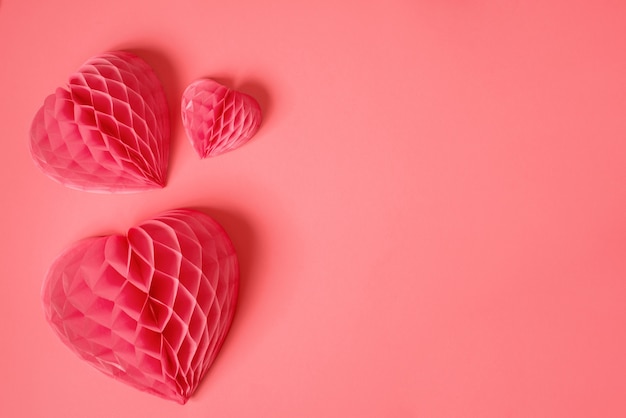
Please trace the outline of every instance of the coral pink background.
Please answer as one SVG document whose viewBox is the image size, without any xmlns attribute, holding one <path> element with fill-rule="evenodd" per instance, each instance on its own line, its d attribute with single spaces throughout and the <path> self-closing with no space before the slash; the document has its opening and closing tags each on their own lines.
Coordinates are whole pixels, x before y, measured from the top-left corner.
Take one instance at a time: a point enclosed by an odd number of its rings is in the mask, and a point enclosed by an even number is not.
<svg viewBox="0 0 626 418">
<path fill-rule="evenodd" d="M 107 2 L 68 0 L 0 0 L 1 261 L 0 266 L 0 417 L 407 417 L 625 417 L 626 407 L 626 5 L 621 1 L 295 1 L 111 0 Z M 203 208 L 227 227 L 240 254 L 243 275 L 239 311 L 222 352 L 197 393 L 185 407 L 147 395 L 107 378 L 79 360 L 56 338 L 43 319 L 39 293 L 48 264 L 69 244 L 86 236 L 118 232 L 165 209 L 187 206 Z M 179 118 L 175 118 L 168 186 L 162 190 L 132 195 L 96 195 L 67 189 L 46 178 L 31 162 L 27 146 L 29 123 L 46 96 L 90 56 L 112 48 L 135 51 L 153 65 L 165 85 L 175 116 L 183 88 L 198 77 L 210 76 L 258 97 L 266 119 L 257 136 L 241 149 L 211 160 L 199 160 L 185 138 Z"/>
</svg>

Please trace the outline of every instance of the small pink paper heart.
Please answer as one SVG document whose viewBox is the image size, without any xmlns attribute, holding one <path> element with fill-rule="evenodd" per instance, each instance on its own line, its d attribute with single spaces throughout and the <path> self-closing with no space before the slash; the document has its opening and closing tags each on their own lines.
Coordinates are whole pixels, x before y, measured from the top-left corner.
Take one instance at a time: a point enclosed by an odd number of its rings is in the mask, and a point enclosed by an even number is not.
<svg viewBox="0 0 626 418">
<path fill-rule="evenodd" d="M 97 56 L 89 60 L 72 75 L 66 88 L 58 88 L 55 93 L 48 96 L 34 118 L 30 132 L 30 149 L 33 160 L 46 175 L 68 187 L 93 192 L 133 192 L 164 187 L 169 155 L 170 126 L 168 106 L 163 89 L 154 71 L 139 57 L 127 52 L 112 52 Z"/>
<path fill-rule="evenodd" d="M 130 229 L 127 236 L 117 235 L 91 238 L 76 243 L 55 260 L 45 279 L 42 298 L 47 320 L 61 340 L 81 358 L 105 374 L 143 391 L 184 404 L 194 392 L 216 357 L 226 337 L 234 314 L 238 290 L 239 272 L 235 250 L 226 232 L 210 217 L 198 211 L 180 209 L 169 211 Z"/>
<path fill-rule="evenodd" d="M 261 109 L 257 101 L 251 96 L 228 88 L 211 79 L 202 79 L 194 82 L 187 87 L 183 94 L 181 108 L 183 125 L 193 147 L 201 158 L 215 156 L 237 148 L 244 144 L 252 138 L 258 130 L 262 120 Z"/>
</svg>

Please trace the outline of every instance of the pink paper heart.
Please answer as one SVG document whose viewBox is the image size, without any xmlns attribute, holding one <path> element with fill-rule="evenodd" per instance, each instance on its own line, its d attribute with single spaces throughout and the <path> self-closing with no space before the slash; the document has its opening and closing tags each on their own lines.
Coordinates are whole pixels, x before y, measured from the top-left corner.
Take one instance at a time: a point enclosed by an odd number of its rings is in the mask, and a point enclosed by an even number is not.
<svg viewBox="0 0 626 418">
<path fill-rule="evenodd" d="M 201 158 L 215 156 L 237 148 L 244 144 L 252 138 L 258 130 L 262 120 L 261 109 L 256 100 L 248 95 L 228 88 L 211 79 L 202 79 L 194 82 L 187 87 L 183 94 L 181 108 L 183 125 L 190 141 L 195 150 Z"/>
<path fill-rule="evenodd" d="M 34 118 L 30 132 L 30 149 L 33 160 L 46 175 L 66 186 L 77 189 L 96 192 L 134 192 L 164 187 L 169 155 L 170 128 L 168 106 L 162 86 L 154 72 L 147 63 L 129 52 L 110 52 L 92 58 L 71 75 L 67 87 L 57 89 L 55 93 L 48 96 Z"/>
<path fill-rule="evenodd" d="M 127 236 L 117 235 L 90 238 L 76 243 L 55 260 L 45 279 L 42 296 L 46 318 L 61 340 L 81 358 L 105 374 L 146 392 L 184 404 L 194 392 L 219 352 L 233 319 L 238 291 L 239 271 L 235 250 L 226 232 L 210 217 L 200 212 L 184 209 L 166 212 L 129 230 Z"/>
</svg>

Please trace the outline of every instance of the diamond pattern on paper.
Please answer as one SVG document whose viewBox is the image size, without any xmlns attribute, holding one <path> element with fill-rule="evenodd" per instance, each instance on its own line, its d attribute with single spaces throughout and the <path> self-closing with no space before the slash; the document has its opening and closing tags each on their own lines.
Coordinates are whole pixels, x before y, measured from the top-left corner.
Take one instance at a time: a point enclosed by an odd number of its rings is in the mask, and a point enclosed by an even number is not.
<svg viewBox="0 0 626 418">
<path fill-rule="evenodd" d="M 93 192 L 134 192 L 164 187 L 169 155 L 170 127 L 168 106 L 162 86 L 153 70 L 140 58 L 128 52 L 109 52 L 90 59 L 71 76 L 66 88 L 59 88 L 44 100 L 44 104 L 35 115 L 30 132 L 30 147 L 33 160 L 46 175 L 68 187 Z"/>
<path fill-rule="evenodd" d="M 262 120 L 261 109 L 256 100 L 248 95 L 228 88 L 211 79 L 200 79 L 189 85 L 183 93 L 181 108 L 183 125 L 193 147 L 201 158 L 216 156 L 239 147 L 249 141 L 258 130 Z"/>
<path fill-rule="evenodd" d="M 233 319 L 238 291 L 239 271 L 235 250 L 225 231 L 210 217 L 200 212 L 179 208 L 165 213 L 128 230 L 127 236 L 118 235 L 91 238 L 79 242 L 59 256 L 50 268 L 44 284 L 43 297 L 46 318 L 61 340 L 81 358 L 102 372 L 143 391 L 184 404 L 196 389 L 220 350 Z"/>
</svg>

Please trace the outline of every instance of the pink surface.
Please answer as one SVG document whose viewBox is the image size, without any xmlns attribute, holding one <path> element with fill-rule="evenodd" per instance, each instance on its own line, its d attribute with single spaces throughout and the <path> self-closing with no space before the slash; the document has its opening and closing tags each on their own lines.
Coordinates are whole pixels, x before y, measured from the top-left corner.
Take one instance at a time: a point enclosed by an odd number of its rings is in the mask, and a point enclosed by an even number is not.
<svg viewBox="0 0 626 418">
<path fill-rule="evenodd" d="M 91 417 L 346 417 L 415 416 L 426 417 L 622 417 L 626 415 L 626 214 L 626 5 L 619 1 L 469 2 L 465 1 L 301 2 L 114 0 L 107 2 L 0 0 L 0 82 L 2 226 L 0 313 L 2 334 L 0 416 Z M 233 240 L 241 266 L 240 295 L 233 325 L 219 355 L 192 399 L 184 406 L 145 394 L 107 378 L 66 350 L 47 325 L 39 300 L 45 271 L 62 249 L 81 238 L 123 231 L 158 212 L 178 207 L 198 207 L 222 224 Z M 163 82 L 172 112 L 172 144 L 166 188 L 131 195 L 83 193 L 50 181 L 32 163 L 28 148 L 30 122 L 44 99 L 89 57 L 109 50 L 128 50 L 147 60 Z M 257 98 L 263 111 L 264 123 L 249 144 L 215 158 L 200 160 L 189 144 L 179 119 L 179 100 L 188 83 L 206 76 Z"/>
<path fill-rule="evenodd" d="M 197 211 L 179 209 L 165 212 L 130 229 L 127 235 L 114 235 L 84 239 L 64 251 L 54 262 L 46 276 L 42 298 L 46 318 L 61 340 L 80 357 L 107 375 L 143 391 L 184 404 L 195 391 L 219 352 L 230 327 L 235 311 L 239 279 L 239 268 L 234 248 L 226 232 L 207 215 Z"/>
</svg>

